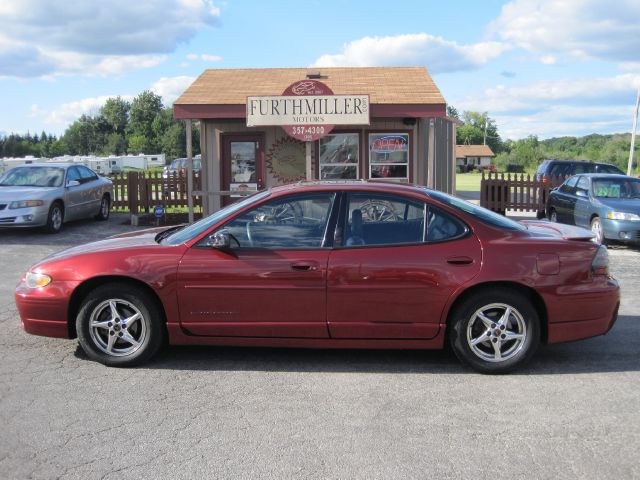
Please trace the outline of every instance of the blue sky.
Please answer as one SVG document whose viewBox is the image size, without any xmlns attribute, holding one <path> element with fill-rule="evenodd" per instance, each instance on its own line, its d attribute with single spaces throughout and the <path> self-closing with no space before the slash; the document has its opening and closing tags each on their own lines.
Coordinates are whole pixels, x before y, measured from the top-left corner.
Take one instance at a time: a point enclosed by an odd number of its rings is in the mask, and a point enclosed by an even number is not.
<svg viewBox="0 0 640 480">
<path fill-rule="evenodd" d="M 206 68 L 419 65 L 427 67 L 449 104 L 460 110 L 487 111 L 497 122 L 501 137 L 515 139 L 532 134 L 542 137 L 631 131 L 635 96 L 640 84 L 640 1 L 540 0 L 441 2 L 430 1 L 238 0 L 104 0 L 100 2 L 89 0 L 1 0 L 0 5 L 0 133 L 50 132 L 59 135 L 82 113 L 96 114 L 108 96 L 132 97 L 147 89 L 154 90 L 169 104 Z"/>
</svg>

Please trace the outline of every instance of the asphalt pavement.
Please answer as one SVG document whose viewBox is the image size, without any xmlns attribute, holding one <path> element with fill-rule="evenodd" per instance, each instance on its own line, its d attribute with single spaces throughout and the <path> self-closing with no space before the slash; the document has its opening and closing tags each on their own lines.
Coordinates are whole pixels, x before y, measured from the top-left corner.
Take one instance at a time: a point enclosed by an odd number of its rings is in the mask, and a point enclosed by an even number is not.
<svg viewBox="0 0 640 480">
<path fill-rule="evenodd" d="M 116 215 L 107 223 L 87 221 L 68 224 L 62 234 L 52 236 L 35 231 L 0 231 L 0 479 L 62 479 L 323 478 L 362 478 L 623 479 L 640 478 L 640 313 L 640 250 L 614 246 L 610 251 L 613 273 L 621 282 L 623 298 L 618 322 L 608 335 L 569 344 L 542 347 L 524 371 L 506 376 L 485 376 L 464 369 L 449 351 L 354 351 L 171 347 L 150 364 L 134 369 L 112 369 L 87 360 L 75 341 L 32 336 L 21 331 L 12 292 L 21 275 L 32 263 L 64 247 L 135 228 L 122 224 L 127 218 Z"/>
</svg>

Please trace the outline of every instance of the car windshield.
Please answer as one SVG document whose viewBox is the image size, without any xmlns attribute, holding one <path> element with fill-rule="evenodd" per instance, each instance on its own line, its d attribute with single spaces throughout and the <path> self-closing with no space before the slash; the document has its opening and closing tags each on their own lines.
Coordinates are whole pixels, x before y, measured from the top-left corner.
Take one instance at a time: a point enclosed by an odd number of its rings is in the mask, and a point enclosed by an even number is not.
<svg viewBox="0 0 640 480">
<path fill-rule="evenodd" d="M 592 184 L 592 192 L 595 197 L 602 198 L 640 198 L 640 180 L 630 179 L 606 178 L 608 179 L 593 179 Z"/>
<path fill-rule="evenodd" d="M 526 230 L 525 226 L 517 222 L 484 208 L 463 200 L 451 195 L 446 194 L 442 192 L 425 189 L 429 196 L 460 211 L 473 216 L 480 221 L 486 224 L 497 227 L 509 230 L 523 231 Z"/>
<path fill-rule="evenodd" d="M 197 237 L 228 216 L 236 212 L 253 203 L 265 198 L 271 194 L 267 191 L 259 192 L 236 203 L 234 203 L 205 218 L 171 234 L 162 240 L 162 244 L 174 245 L 178 245 L 186 242 L 193 238 Z"/>
<path fill-rule="evenodd" d="M 35 166 L 15 167 L 4 174 L 0 179 L 0 186 L 18 186 L 41 187 L 58 187 L 62 186 L 64 178 L 64 169 L 59 167 Z"/>
</svg>

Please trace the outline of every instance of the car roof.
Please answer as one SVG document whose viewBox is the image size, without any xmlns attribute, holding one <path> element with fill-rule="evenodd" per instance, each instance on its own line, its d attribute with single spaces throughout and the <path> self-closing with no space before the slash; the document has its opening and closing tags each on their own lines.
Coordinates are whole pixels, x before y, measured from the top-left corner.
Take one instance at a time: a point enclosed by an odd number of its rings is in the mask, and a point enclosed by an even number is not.
<svg viewBox="0 0 640 480">
<path fill-rule="evenodd" d="M 327 181 L 314 180 L 310 181 L 304 181 L 271 187 L 271 192 L 275 194 L 281 194 L 293 191 L 300 192 L 308 191 L 341 190 L 351 190 L 355 191 L 360 190 L 375 191 L 381 193 L 410 193 L 424 195 L 429 193 L 429 189 L 422 186 L 406 183 L 400 183 L 388 181 L 374 180 L 339 180 Z"/>
<path fill-rule="evenodd" d="M 600 178 L 623 179 L 629 179 L 638 180 L 638 178 L 631 176 L 617 174 L 605 173 L 580 173 L 573 176 L 579 177 L 596 178 Z"/>
<path fill-rule="evenodd" d="M 32 163 L 16 165 L 11 168 L 26 167 L 51 167 L 68 168 L 74 166 L 85 166 L 84 164 L 76 163 L 49 162 L 41 162 L 37 163 Z"/>
</svg>

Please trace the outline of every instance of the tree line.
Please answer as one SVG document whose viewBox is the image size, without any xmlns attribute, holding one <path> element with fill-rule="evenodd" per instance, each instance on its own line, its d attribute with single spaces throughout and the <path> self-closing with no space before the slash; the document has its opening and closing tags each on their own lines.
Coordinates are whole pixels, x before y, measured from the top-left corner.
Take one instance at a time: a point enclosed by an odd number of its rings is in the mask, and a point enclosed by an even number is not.
<svg viewBox="0 0 640 480">
<path fill-rule="evenodd" d="M 0 138 L 0 157 L 23 157 L 29 155 L 48 158 L 65 155 L 91 155 L 102 156 L 147 153 L 164 153 L 168 159 L 186 157 L 186 131 L 184 123 L 173 119 L 173 108 L 163 106 L 162 97 L 150 91 L 143 91 L 130 102 L 120 97 L 109 98 L 95 115 L 84 114 L 70 125 L 59 138 L 43 131 L 41 135 L 28 133 L 24 135 L 12 134 Z M 192 139 L 194 155 L 199 153 L 199 129 L 194 125 Z"/>
<path fill-rule="evenodd" d="M 506 171 L 508 165 L 515 165 L 521 167 L 525 172 L 533 173 L 543 159 L 580 160 L 588 160 L 609 163 L 615 165 L 626 173 L 631 142 L 631 133 L 602 135 L 594 134 L 581 137 L 569 136 L 540 140 L 534 135 L 518 140 L 502 140 L 499 134 L 496 122 L 488 116 L 487 112 L 464 111 L 461 115 L 453 106 L 447 106 L 447 116 L 455 117 L 464 123 L 457 128 L 457 144 L 482 144 L 485 140 L 496 156 L 493 162 L 499 171 Z M 639 144 L 635 144 L 635 159 L 640 149 Z"/>
</svg>

